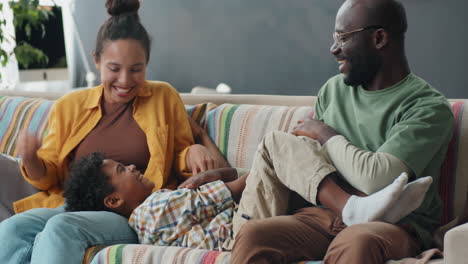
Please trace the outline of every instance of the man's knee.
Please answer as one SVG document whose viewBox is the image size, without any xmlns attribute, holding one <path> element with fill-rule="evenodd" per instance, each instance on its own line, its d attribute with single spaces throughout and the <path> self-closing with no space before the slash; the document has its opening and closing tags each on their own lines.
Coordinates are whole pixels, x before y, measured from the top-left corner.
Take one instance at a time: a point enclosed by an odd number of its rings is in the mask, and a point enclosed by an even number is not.
<svg viewBox="0 0 468 264">
<path fill-rule="evenodd" d="M 336 236 L 330 245 L 325 256 L 324 263 L 335 263 L 339 264 L 344 263 L 363 263 L 362 261 L 366 261 L 365 263 L 383 263 L 383 254 L 381 254 L 383 246 L 381 242 L 381 237 L 368 229 L 365 224 L 361 224 L 355 225 L 346 228 Z"/>
<path fill-rule="evenodd" d="M 263 138 L 262 144 L 260 145 L 264 145 L 266 147 L 274 146 L 278 140 L 281 140 L 285 133 L 281 131 L 270 131 L 272 132 L 268 132 Z"/>
<path fill-rule="evenodd" d="M 283 148 L 285 146 L 289 146 L 292 140 L 297 140 L 297 137 L 285 132 L 281 131 L 271 131 L 266 134 L 263 138 L 262 143 L 258 146 L 260 151 L 260 149 L 265 149 L 271 152 L 271 151 L 275 152 L 275 150 Z"/>
<path fill-rule="evenodd" d="M 278 228 L 271 225 L 267 225 L 262 221 L 251 220 L 245 223 L 235 238 L 235 242 L 232 253 L 231 263 L 235 264 L 254 263 L 283 263 L 283 255 L 281 254 L 281 250 L 277 250 L 277 245 L 275 245 L 276 239 L 275 234 Z"/>
<path fill-rule="evenodd" d="M 235 239 L 234 251 L 239 251 L 242 247 L 242 251 L 249 252 L 255 251 L 261 249 L 275 249 L 281 246 L 281 241 L 285 240 L 285 233 L 290 234 L 284 230 L 285 225 L 288 226 L 288 222 L 285 222 L 284 218 L 280 219 L 277 217 L 258 220 L 251 220 L 246 222 L 242 227 L 236 236 Z"/>
<path fill-rule="evenodd" d="M 242 227 L 236 236 L 235 240 L 237 244 L 241 244 L 245 247 L 247 244 L 252 245 L 256 245 L 263 244 L 267 242 L 271 239 L 271 235 L 274 234 L 273 230 L 268 226 L 266 226 L 259 221 L 251 220 L 242 225 Z"/>
</svg>

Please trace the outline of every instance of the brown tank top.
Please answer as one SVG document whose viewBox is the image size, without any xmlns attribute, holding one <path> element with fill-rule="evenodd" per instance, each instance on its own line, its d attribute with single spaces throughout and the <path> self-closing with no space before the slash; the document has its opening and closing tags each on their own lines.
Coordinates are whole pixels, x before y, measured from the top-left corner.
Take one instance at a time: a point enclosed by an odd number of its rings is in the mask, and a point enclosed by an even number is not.
<svg viewBox="0 0 468 264">
<path fill-rule="evenodd" d="M 96 126 L 80 143 L 74 150 L 72 156 L 72 163 L 93 152 L 102 152 L 105 156 L 105 158 L 112 159 L 127 165 L 134 164 L 140 172 L 144 173 L 148 164 L 150 156 L 146 136 L 133 117 L 133 100 L 125 104 L 116 104 L 106 103 L 103 99 L 101 103 L 102 109 L 102 117 Z"/>
</svg>

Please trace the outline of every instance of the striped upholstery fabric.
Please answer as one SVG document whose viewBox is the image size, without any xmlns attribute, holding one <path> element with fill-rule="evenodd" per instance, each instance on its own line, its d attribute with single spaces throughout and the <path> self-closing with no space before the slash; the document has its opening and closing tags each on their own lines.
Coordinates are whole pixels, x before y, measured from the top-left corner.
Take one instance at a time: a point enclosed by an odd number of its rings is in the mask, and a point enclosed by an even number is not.
<svg viewBox="0 0 468 264">
<path fill-rule="evenodd" d="M 206 119 L 205 120 L 207 108 L 208 109 L 215 107 L 215 106 L 216 105 L 203 103 L 204 104 L 192 105 L 185 105 L 186 110 L 188 115 L 199 124 L 204 127 L 205 123 Z"/>
<path fill-rule="evenodd" d="M 193 249 L 178 247 L 166 247 L 142 245 L 114 245 L 103 250 L 93 259 L 92 264 L 117 263 L 140 264 L 163 263 L 181 263 L 214 264 L 230 264 L 230 252 L 210 251 L 197 249 Z M 318 264 L 323 263 L 320 261 L 311 261 L 307 262 L 299 262 L 296 264 Z"/>
<path fill-rule="evenodd" d="M 114 245 L 103 250 L 94 258 L 92 262 L 94 264 L 109 263 L 129 263 L 133 264 L 154 263 L 189 263 L 212 264 L 226 264 L 230 263 L 230 253 L 226 252 L 202 250 L 193 250 L 188 248 L 176 247 L 153 246 L 145 245 Z"/>
<path fill-rule="evenodd" d="M 208 132 L 211 137 L 232 166 L 239 168 L 250 168 L 252 164 L 253 156 L 258 145 L 265 134 L 271 131 L 278 130 L 288 132 L 297 124 L 297 121 L 302 119 L 306 116 L 310 116 L 313 112 L 313 107 L 296 107 L 278 106 L 256 105 L 240 105 L 224 104 L 217 106 L 209 104 L 207 113 L 206 122 Z"/>
<path fill-rule="evenodd" d="M 0 152 L 12 156 L 17 156 L 16 149 L 16 139 L 20 131 L 26 128 L 41 138 L 46 134 L 46 126 L 49 112 L 52 105 L 53 101 L 37 98 L 12 97 L 6 96 L 0 96 Z"/>
<path fill-rule="evenodd" d="M 439 187 L 439 194 L 443 202 L 443 213 L 441 221 L 441 225 L 445 225 L 455 218 L 454 204 L 455 200 L 455 193 L 454 189 L 456 182 L 456 169 L 458 157 L 458 149 L 460 138 L 461 129 L 464 105 L 464 101 L 456 101 L 454 102 L 450 102 L 455 119 L 454 129 L 452 137 L 448 147 L 447 153 L 443 164 L 441 168 L 441 171 Z"/>
</svg>

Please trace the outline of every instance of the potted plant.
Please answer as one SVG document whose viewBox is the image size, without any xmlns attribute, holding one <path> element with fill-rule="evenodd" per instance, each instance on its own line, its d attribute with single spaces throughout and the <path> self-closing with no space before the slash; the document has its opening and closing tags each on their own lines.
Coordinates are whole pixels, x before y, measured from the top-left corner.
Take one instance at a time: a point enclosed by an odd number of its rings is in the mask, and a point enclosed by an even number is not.
<svg viewBox="0 0 468 264">
<path fill-rule="evenodd" d="M 44 23 L 54 14 L 50 9 L 39 7 L 39 0 L 18 0 L 9 2 L 10 7 L 13 12 L 13 22 L 15 29 L 23 29 L 24 35 L 22 37 L 22 41 L 16 43 L 16 47 L 14 49 L 14 53 L 18 61 L 19 66 L 23 68 L 27 68 L 34 63 L 47 64 L 48 60 L 47 55 L 39 49 L 31 45 L 28 41 L 37 36 L 33 36 L 32 32 L 35 30 L 41 32 L 41 38 L 44 38 L 46 32 L 45 30 Z M 12 55 L 0 47 L 0 62 L 3 67 L 8 63 L 8 59 Z M 3 3 L 0 3 L 0 25 L 6 25 L 6 19 L 1 10 L 3 10 Z M 6 40 L 5 36 L 3 31 L 0 31 L 0 44 Z"/>
</svg>

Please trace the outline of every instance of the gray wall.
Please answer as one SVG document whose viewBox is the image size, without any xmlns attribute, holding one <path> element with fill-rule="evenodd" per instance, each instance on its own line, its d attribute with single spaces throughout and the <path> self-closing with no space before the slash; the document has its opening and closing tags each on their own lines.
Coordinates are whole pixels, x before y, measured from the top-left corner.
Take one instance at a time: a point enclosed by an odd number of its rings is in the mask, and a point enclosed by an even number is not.
<svg viewBox="0 0 468 264">
<path fill-rule="evenodd" d="M 338 72 L 337 63 L 329 53 L 334 25 L 335 14 L 342 0 L 296 0 L 292 1 L 276 0 L 189 0 L 144 0 L 140 14 L 144 23 L 154 40 L 151 60 L 146 78 L 168 81 L 182 92 L 188 92 L 195 85 L 214 87 L 221 82 L 229 84 L 235 93 L 314 95 L 325 81 Z M 468 34 L 461 27 L 468 22 L 464 14 L 468 7 L 468 0 L 405 0 L 404 3 L 407 9 L 409 24 L 409 30 L 407 38 L 407 52 L 413 72 L 426 79 L 447 96 L 453 98 L 459 97 L 468 98 L 467 71 L 463 66 L 468 59 L 468 53 L 464 48 L 468 40 Z M 98 27 L 107 17 L 104 7 L 104 1 L 88 0 L 76 1 L 76 14 L 86 51 L 91 55 Z"/>
</svg>

